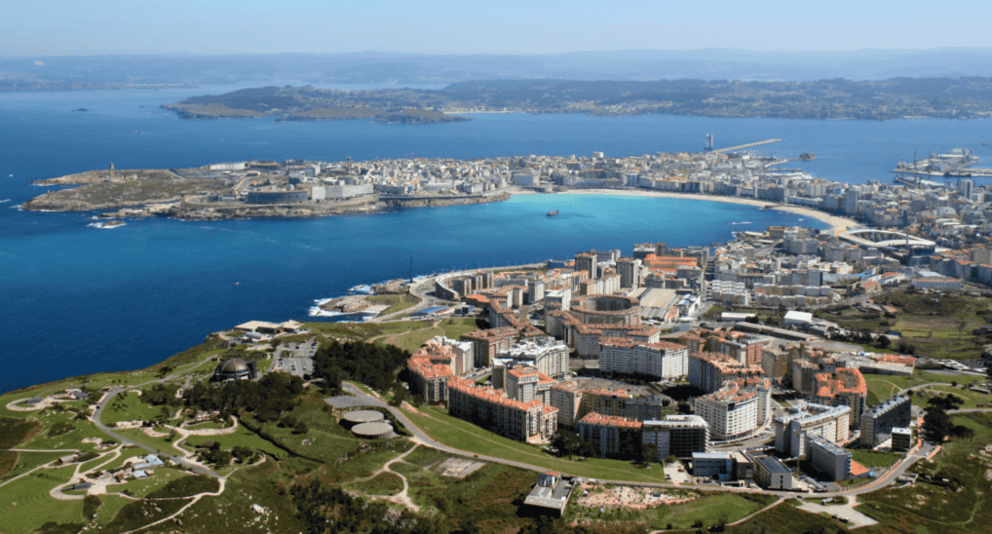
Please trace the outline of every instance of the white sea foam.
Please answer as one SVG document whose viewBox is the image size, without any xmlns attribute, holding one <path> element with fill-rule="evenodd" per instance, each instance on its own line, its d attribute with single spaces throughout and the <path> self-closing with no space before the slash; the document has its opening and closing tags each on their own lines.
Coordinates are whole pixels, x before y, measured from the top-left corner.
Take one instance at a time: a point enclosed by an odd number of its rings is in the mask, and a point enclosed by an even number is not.
<svg viewBox="0 0 992 534">
<path fill-rule="evenodd" d="M 354 293 L 360 293 L 373 294 L 372 285 L 363 284 L 365 285 L 357 285 L 352 287 L 347 291 Z"/>
<path fill-rule="evenodd" d="M 0 200 L 0 204 L 5 203 L 10 201 L 10 199 L 3 199 L 5 200 Z"/>
<path fill-rule="evenodd" d="M 126 223 L 124 224 L 107 225 L 107 223 L 102 222 L 93 223 L 87 224 L 87 227 L 90 227 L 102 229 L 112 229 L 122 227 L 126 225 Z"/>
</svg>

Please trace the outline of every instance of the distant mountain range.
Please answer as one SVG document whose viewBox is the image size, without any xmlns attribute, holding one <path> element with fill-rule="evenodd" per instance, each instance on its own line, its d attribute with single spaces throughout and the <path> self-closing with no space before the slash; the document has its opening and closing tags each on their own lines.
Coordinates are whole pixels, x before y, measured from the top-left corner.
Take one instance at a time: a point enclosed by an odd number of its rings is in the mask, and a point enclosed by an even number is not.
<svg viewBox="0 0 992 534">
<path fill-rule="evenodd" d="M 629 81 L 676 80 L 807 81 L 840 78 L 852 80 L 879 80 L 897 77 L 914 78 L 992 76 L 992 48 L 943 48 L 923 50 L 863 50 L 844 52 L 753 51 L 722 49 L 675 51 L 638 50 L 529 55 L 426 55 L 385 53 L 235 55 L 215 56 L 173 55 L 136 55 L 18 58 L 0 58 L 0 90 L 51 90 L 169 84 L 362 84 L 445 85 L 461 81 L 549 79 Z"/>
</svg>

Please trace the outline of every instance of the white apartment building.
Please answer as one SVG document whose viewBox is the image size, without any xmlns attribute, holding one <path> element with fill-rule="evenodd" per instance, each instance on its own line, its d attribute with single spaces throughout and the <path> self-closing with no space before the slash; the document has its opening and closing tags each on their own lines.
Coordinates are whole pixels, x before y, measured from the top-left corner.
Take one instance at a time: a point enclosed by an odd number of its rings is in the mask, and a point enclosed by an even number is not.
<svg viewBox="0 0 992 534">
<path fill-rule="evenodd" d="M 709 427 L 712 440 L 734 440 L 749 437 L 760 427 L 766 423 L 770 414 L 771 388 L 770 381 L 763 379 L 738 380 L 709 395 L 697 398 L 695 402 L 695 413 L 706 421 Z"/>
<path fill-rule="evenodd" d="M 645 375 L 660 379 L 677 379 L 686 377 L 688 370 L 688 350 L 687 346 L 662 341 L 651 343 L 639 342 L 623 338 L 600 338 L 600 369 L 603 374 Z"/>
</svg>

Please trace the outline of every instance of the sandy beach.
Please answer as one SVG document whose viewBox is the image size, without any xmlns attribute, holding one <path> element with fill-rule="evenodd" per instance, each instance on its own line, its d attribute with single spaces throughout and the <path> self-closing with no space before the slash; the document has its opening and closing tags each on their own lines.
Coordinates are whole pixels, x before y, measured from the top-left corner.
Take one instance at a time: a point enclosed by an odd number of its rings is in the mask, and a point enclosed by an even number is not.
<svg viewBox="0 0 992 534">
<path fill-rule="evenodd" d="M 836 235 L 862 225 L 854 220 L 819 211 L 811 208 L 746 198 L 711 195 L 691 194 L 644 190 L 586 189 L 582 189 L 553 194 L 585 194 L 654 197 L 680 199 L 685 199 L 746 205 L 757 207 L 774 205 L 776 210 L 784 211 L 821 221 L 829 225 Z M 516 191 L 511 194 L 538 194 L 531 191 Z"/>
</svg>

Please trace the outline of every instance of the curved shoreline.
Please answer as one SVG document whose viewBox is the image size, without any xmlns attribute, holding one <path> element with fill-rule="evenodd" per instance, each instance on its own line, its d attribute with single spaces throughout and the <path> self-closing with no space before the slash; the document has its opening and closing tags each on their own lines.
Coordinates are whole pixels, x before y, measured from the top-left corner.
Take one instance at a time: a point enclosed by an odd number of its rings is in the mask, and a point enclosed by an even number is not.
<svg viewBox="0 0 992 534">
<path fill-rule="evenodd" d="M 784 211 L 818 220 L 828 225 L 836 235 L 862 225 L 855 220 L 834 215 L 808 207 L 783 204 L 775 202 L 737 197 L 684 193 L 675 193 L 658 191 L 642 190 L 582 189 L 580 190 L 571 190 L 555 193 L 537 193 L 530 191 L 515 191 L 511 195 L 530 194 L 556 194 L 565 195 L 578 194 L 652 197 L 727 203 L 758 207 L 773 206 L 777 210 Z"/>
</svg>

